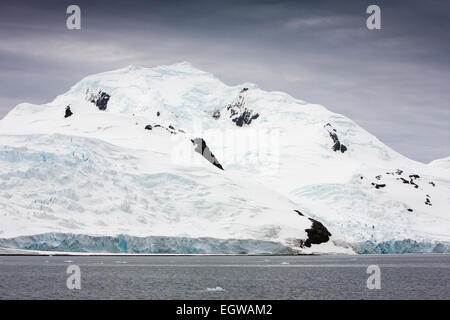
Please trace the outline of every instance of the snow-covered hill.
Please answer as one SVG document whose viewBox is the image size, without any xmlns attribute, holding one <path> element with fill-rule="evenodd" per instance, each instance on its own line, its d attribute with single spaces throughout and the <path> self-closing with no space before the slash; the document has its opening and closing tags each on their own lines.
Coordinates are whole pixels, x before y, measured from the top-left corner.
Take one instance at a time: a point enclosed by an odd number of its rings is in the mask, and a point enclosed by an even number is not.
<svg viewBox="0 0 450 320">
<path fill-rule="evenodd" d="M 135 252 L 172 252 L 235 253 L 324 252 L 351 252 L 350 246 L 358 252 L 446 252 L 450 241 L 450 175 L 447 169 L 410 160 L 394 151 L 344 116 L 330 112 L 322 106 L 306 103 L 281 92 L 266 92 L 249 83 L 233 87 L 227 86 L 211 74 L 198 70 L 188 62 L 149 69 L 133 66 L 87 77 L 50 103 L 43 105 L 19 104 L 0 123 L 0 239 L 0 245 L 39 250 L 83 250 L 87 251 L 132 250 L 104 243 L 126 241 Z"/>
<path fill-rule="evenodd" d="M 450 157 L 445 157 L 447 158 L 437 159 L 435 160 L 430 162 L 429 165 L 432 166 L 438 167 L 450 170 Z"/>
</svg>

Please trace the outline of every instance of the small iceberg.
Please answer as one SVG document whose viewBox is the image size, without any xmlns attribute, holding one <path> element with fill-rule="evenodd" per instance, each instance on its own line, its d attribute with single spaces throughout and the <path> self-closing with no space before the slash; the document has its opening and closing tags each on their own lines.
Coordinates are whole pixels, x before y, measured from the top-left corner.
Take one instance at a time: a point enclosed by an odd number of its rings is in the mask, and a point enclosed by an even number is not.
<svg viewBox="0 0 450 320">
<path fill-rule="evenodd" d="M 212 292 L 217 292 L 226 291 L 225 289 L 219 286 L 214 287 L 216 288 L 207 288 L 203 291 Z"/>
</svg>

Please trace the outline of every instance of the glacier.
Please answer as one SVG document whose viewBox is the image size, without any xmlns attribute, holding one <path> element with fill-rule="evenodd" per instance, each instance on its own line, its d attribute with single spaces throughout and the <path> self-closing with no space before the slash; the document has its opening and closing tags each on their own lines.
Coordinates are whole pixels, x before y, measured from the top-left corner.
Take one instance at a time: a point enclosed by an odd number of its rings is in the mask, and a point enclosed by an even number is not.
<svg viewBox="0 0 450 320">
<path fill-rule="evenodd" d="M 380 243 L 377 243 L 369 241 L 358 243 L 354 243 L 351 245 L 355 252 L 362 254 L 418 254 L 416 253 L 425 254 L 450 254 L 450 242 L 440 242 L 426 241 L 420 242 L 409 239 L 406 240 L 398 240 L 384 241 Z"/>
<path fill-rule="evenodd" d="M 320 105 L 308 103 L 277 91 L 266 92 L 251 82 L 229 87 L 211 74 L 197 69 L 188 62 L 152 68 L 133 66 L 86 77 L 51 102 L 41 105 L 22 103 L 10 111 L 0 122 L 0 246 L 44 250 L 45 246 L 68 251 L 76 251 L 70 244 L 81 242 L 79 250 L 96 252 L 95 241 L 103 241 L 106 250 L 122 250 L 114 243 L 125 238 L 135 252 L 172 248 L 173 252 L 239 253 L 243 252 L 286 253 L 374 253 L 447 252 L 450 239 L 450 175 L 447 158 L 426 165 L 409 159 L 391 149 L 347 117 L 332 112 Z M 307 231 L 315 228 L 313 220 L 319 221 L 332 236 L 318 237 L 319 230 Z M 319 238 L 319 243 L 307 246 L 309 236 Z"/>
<path fill-rule="evenodd" d="M 155 236 L 145 237 L 137 237 L 125 235 L 109 236 L 95 236 L 74 234 L 56 233 L 46 233 L 29 236 L 25 236 L 9 239 L 0 239 L 0 247 L 39 251 L 64 252 L 95 253 L 147 254 L 268 254 L 291 255 L 296 253 L 296 251 L 277 242 L 261 241 L 250 239 L 217 239 L 205 237 L 197 238 Z"/>
</svg>

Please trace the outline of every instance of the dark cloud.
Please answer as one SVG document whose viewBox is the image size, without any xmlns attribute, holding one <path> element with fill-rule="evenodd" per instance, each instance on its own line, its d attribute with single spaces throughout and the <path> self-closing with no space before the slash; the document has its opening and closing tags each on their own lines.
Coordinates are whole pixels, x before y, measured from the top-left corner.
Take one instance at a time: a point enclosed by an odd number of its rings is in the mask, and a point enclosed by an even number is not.
<svg viewBox="0 0 450 320">
<path fill-rule="evenodd" d="M 45 103 L 67 90 L 84 76 L 133 64 L 147 66 L 172 63 L 187 60 L 200 68 L 215 74 L 228 84 L 236 84 L 246 81 L 254 82 L 264 89 L 285 91 L 300 99 L 324 105 L 331 110 L 346 115 L 398 151 L 416 160 L 427 162 L 433 159 L 450 155 L 449 59 L 450 47 L 450 3 L 443 1 L 376 1 L 382 11 L 382 30 L 370 31 L 365 27 L 366 9 L 372 1 L 224 1 L 77 1 L 82 11 L 82 29 L 78 31 L 67 31 L 65 24 L 67 6 L 73 1 L 18 1 L 0 4 L 0 118 L 19 102 Z"/>
</svg>

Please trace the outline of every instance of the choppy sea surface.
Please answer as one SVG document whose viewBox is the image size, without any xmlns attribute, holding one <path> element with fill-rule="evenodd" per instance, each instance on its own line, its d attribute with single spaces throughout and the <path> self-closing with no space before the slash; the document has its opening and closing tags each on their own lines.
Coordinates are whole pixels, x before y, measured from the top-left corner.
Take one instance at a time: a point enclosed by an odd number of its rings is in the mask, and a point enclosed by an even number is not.
<svg viewBox="0 0 450 320">
<path fill-rule="evenodd" d="M 297 256 L 0 256 L 0 299 L 450 299 L 450 255 L 429 254 L 423 255 Z M 70 276 L 73 284 L 75 274 L 67 274 L 67 268 L 73 264 L 79 267 L 80 289 L 69 289 L 66 284 Z M 372 264 L 379 267 L 380 289 L 368 289 L 367 282 L 369 277 L 375 275 L 368 268 Z"/>
</svg>

